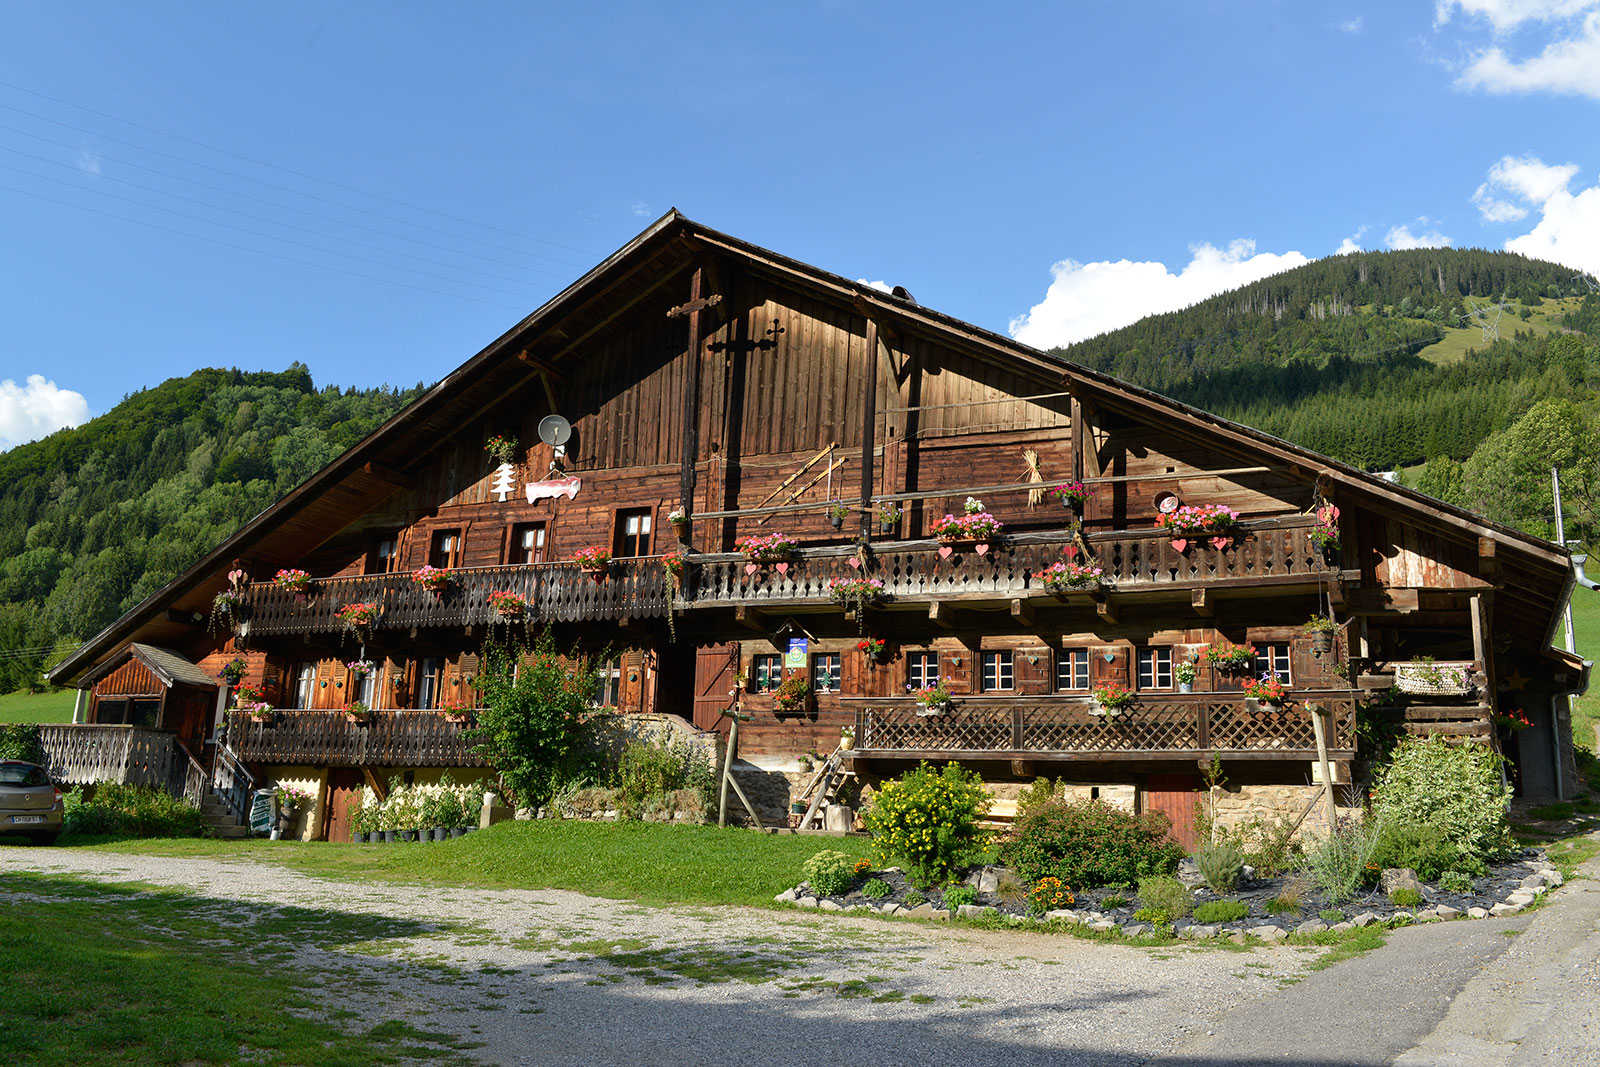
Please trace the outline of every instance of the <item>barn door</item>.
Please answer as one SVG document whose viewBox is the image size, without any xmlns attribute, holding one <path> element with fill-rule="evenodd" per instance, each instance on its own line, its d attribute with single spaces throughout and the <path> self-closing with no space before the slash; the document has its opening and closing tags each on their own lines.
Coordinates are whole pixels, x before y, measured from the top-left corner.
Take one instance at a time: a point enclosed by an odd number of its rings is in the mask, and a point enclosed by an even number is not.
<svg viewBox="0 0 1600 1067">
<path fill-rule="evenodd" d="M 697 650 L 694 689 L 693 725 L 700 730 L 716 730 L 724 728 L 725 721 L 719 713 L 731 705 L 730 691 L 735 688 L 739 667 L 739 647 L 737 643 L 714 645 Z"/>
<path fill-rule="evenodd" d="M 1203 784 L 1197 775 L 1185 774 L 1152 774 L 1146 778 L 1142 793 L 1144 811 L 1159 811 L 1166 815 L 1171 823 L 1170 837 L 1186 850 L 1193 851 L 1197 846 L 1196 808 L 1202 797 Z"/>
</svg>

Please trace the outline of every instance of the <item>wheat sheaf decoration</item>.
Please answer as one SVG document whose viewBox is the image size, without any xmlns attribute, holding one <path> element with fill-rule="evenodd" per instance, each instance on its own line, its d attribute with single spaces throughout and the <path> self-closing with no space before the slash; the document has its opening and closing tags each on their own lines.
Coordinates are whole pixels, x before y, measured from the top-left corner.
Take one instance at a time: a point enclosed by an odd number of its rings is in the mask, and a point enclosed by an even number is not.
<svg viewBox="0 0 1600 1067">
<path fill-rule="evenodd" d="M 1030 448 L 1022 450 L 1022 455 L 1028 482 L 1040 484 L 1041 488 L 1030 489 L 1027 496 L 1029 508 L 1036 508 L 1044 501 L 1045 491 L 1042 487 L 1044 480 L 1039 467 L 1039 457 L 1037 452 Z"/>
</svg>

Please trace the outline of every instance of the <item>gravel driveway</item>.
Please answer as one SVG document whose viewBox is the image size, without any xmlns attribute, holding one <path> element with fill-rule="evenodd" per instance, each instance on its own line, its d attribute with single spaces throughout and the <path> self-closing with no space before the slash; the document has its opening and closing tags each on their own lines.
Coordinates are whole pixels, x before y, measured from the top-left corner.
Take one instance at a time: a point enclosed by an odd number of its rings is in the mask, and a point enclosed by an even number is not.
<svg viewBox="0 0 1600 1067">
<path fill-rule="evenodd" d="M 1447 924 L 1396 932 L 1387 948 L 1323 972 L 1308 969 L 1322 949 L 1286 946 L 1237 951 L 1185 947 L 1138 949 L 1054 935 L 973 930 L 854 917 L 713 907 L 644 907 L 567 892 L 418 888 L 317 879 L 265 863 L 153 857 L 86 851 L 10 848 L 0 850 L 0 868 L 184 887 L 241 915 L 283 905 L 421 921 L 434 929 L 415 937 L 299 949 L 298 967 L 336 975 L 343 1006 L 357 1009 L 369 1022 L 390 1017 L 483 1044 L 469 1054 L 500 1064 L 808 1064 L 829 1063 L 1092 1064 L 1385 1063 L 1429 1034 L 1463 984 L 1502 953 L 1518 920 Z M 1381 1018 L 1390 1012 L 1403 1025 L 1386 1033 Z M 1357 992 L 1371 1015 L 1348 1011 Z M 1456 948 L 1471 931 L 1471 951 Z"/>
</svg>

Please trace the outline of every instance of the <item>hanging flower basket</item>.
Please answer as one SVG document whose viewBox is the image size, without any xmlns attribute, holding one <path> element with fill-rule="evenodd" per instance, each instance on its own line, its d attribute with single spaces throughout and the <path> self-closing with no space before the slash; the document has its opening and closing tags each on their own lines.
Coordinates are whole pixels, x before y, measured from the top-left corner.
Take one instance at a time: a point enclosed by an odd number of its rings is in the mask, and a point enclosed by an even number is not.
<svg viewBox="0 0 1600 1067">
<path fill-rule="evenodd" d="M 276 586 L 289 591 L 301 597 L 305 597 L 311 586 L 312 578 L 308 571 L 295 568 L 278 570 L 273 580 Z"/>
<path fill-rule="evenodd" d="M 793 539 L 782 533 L 774 533 L 763 536 L 748 536 L 740 538 L 736 543 L 736 548 L 747 557 L 746 574 L 755 574 L 763 565 L 769 563 L 781 574 L 786 574 L 798 545 Z"/>
<path fill-rule="evenodd" d="M 1203 505 L 1185 505 L 1172 512 L 1159 514 L 1156 521 L 1157 527 L 1167 533 L 1175 550 L 1185 552 L 1192 545 L 1203 541 L 1218 549 L 1228 549 L 1238 540 L 1239 513 L 1222 504 Z"/>
<path fill-rule="evenodd" d="M 887 533 L 892 532 L 903 516 L 903 510 L 893 502 L 887 502 L 877 507 L 876 516 L 880 531 Z"/>
<path fill-rule="evenodd" d="M 1332 619 L 1319 615 L 1312 615 L 1306 626 L 1306 631 L 1311 639 L 1311 646 L 1314 653 L 1318 655 L 1324 655 L 1332 651 L 1337 631 L 1337 626 Z"/>
<path fill-rule="evenodd" d="M 957 544 L 971 543 L 979 556 L 987 553 L 993 540 L 1003 528 L 1004 524 L 987 511 L 981 501 L 973 497 L 968 497 L 964 505 L 963 514 L 959 516 L 947 514 L 933 521 L 930 528 L 934 536 L 941 544 L 939 554 L 941 558 L 949 558 Z"/>
<path fill-rule="evenodd" d="M 1247 673 L 1253 668 L 1257 652 L 1253 645 L 1237 646 L 1220 646 L 1214 645 L 1207 648 L 1206 658 L 1215 669 L 1224 674 L 1235 675 Z"/>
<path fill-rule="evenodd" d="M 573 561 L 584 573 L 597 580 L 604 577 L 610 570 L 612 563 L 612 554 L 606 549 L 599 546 L 591 546 L 578 550 L 573 557 Z"/>
<path fill-rule="evenodd" d="M 453 582 L 453 575 L 448 569 L 435 567 L 431 565 L 425 565 L 413 572 L 412 577 L 413 582 L 419 586 L 436 595 L 442 595 L 449 589 Z"/>
<path fill-rule="evenodd" d="M 806 710 L 811 698 L 811 688 L 806 678 L 800 674 L 791 674 L 783 680 L 774 694 L 777 710 L 782 713 L 798 713 Z"/>
<path fill-rule="evenodd" d="M 1413 695 L 1446 696 L 1463 696 L 1472 694 L 1476 688 L 1471 677 L 1471 665 L 1467 663 L 1444 663 L 1427 660 L 1394 663 L 1395 684 L 1402 693 Z"/>
<path fill-rule="evenodd" d="M 1093 690 L 1094 705 L 1089 713 L 1098 717 L 1117 718 L 1127 714 L 1137 699 L 1136 694 L 1127 688 L 1115 682 L 1110 682 L 1097 687 Z"/>
<path fill-rule="evenodd" d="M 353 630 L 357 630 L 370 627 L 380 615 L 380 608 L 376 603 L 368 602 L 358 602 L 341 606 L 336 613 L 346 627 Z"/>
<path fill-rule="evenodd" d="M 679 541 L 685 541 L 691 528 L 691 521 L 683 507 L 679 506 L 671 510 L 668 515 L 668 523 L 672 526 Z"/>
<path fill-rule="evenodd" d="M 505 620 L 521 619 L 525 616 L 528 606 L 527 600 L 515 592 L 500 590 L 492 590 L 487 597 L 488 605 L 498 618 Z"/>
<path fill-rule="evenodd" d="M 1072 560 L 1065 560 L 1054 563 L 1036 575 L 1045 589 L 1060 596 L 1070 592 L 1097 589 L 1102 585 L 1104 569 L 1093 563 L 1082 563 Z"/>
<path fill-rule="evenodd" d="M 246 661 L 241 657 L 236 656 L 223 665 L 219 672 L 222 679 L 230 686 L 237 686 L 247 672 L 248 666 Z"/>
<path fill-rule="evenodd" d="M 680 553 L 670 553 L 662 557 L 662 565 L 672 579 L 675 587 L 682 588 L 689 564 L 687 557 Z"/>
<path fill-rule="evenodd" d="M 1081 481 L 1073 480 L 1055 487 L 1053 492 L 1060 504 L 1064 507 L 1077 512 L 1081 510 L 1088 497 L 1087 488 Z"/>
<path fill-rule="evenodd" d="M 953 703 L 951 694 L 942 681 L 930 687 L 917 688 L 907 685 L 907 690 L 914 698 L 918 705 L 917 714 L 921 717 L 930 717 L 940 715 L 951 709 Z"/>
<path fill-rule="evenodd" d="M 1309 536 L 1313 544 L 1326 554 L 1336 551 L 1340 546 L 1339 521 L 1340 511 L 1336 506 L 1330 503 L 1326 503 L 1316 509 L 1315 514 L 1317 525 L 1310 530 Z"/>
<path fill-rule="evenodd" d="M 463 725 L 468 723 L 472 720 L 473 714 L 472 708 L 460 700 L 453 698 L 446 701 L 440 709 L 446 721 L 457 725 Z"/>
<path fill-rule="evenodd" d="M 346 668 L 354 678 L 360 679 L 369 675 L 375 670 L 375 666 L 371 661 L 364 659 L 346 662 Z"/>
<path fill-rule="evenodd" d="M 887 642 L 882 639 L 868 636 L 857 642 L 857 650 L 863 653 L 870 662 L 879 663 L 884 656 L 887 648 Z"/>
<path fill-rule="evenodd" d="M 1273 712 L 1281 710 L 1288 700 L 1287 689 L 1275 674 L 1267 673 L 1258 678 L 1252 679 L 1244 684 L 1243 691 L 1247 696 L 1247 710 Z"/>
<path fill-rule="evenodd" d="M 495 435 L 488 438 L 485 444 L 485 450 L 489 457 L 498 464 L 505 464 L 514 463 L 520 447 L 517 438 L 501 435 Z"/>
<path fill-rule="evenodd" d="M 858 611 L 883 602 L 887 597 L 883 580 L 876 578 L 855 577 L 857 578 L 835 578 L 830 581 L 829 592 L 832 599 L 842 604 L 851 605 Z"/>
</svg>

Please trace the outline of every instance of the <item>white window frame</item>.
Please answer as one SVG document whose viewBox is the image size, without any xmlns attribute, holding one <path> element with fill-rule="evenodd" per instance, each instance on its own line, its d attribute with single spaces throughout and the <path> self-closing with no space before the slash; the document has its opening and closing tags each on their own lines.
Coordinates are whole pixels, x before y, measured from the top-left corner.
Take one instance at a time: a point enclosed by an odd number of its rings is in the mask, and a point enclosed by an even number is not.
<svg viewBox="0 0 1600 1067">
<path fill-rule="evenodd" d="M 842 680 L 842 655 L 836 652 L 820 652 L 812 654 L 810 667 L 812 691 L 816 693 L 827 693 L 836 694 L 841 692 Z M 832 670 L 824 672 L 818 670 L 827 662 Z M 831 680 L 831 686 L 825 684 Z"/>
<path fill-rule="evenodd" d="M 936 652 L 926 651 L 915 651 L 907 654 L 908 683 L 915 689 L 933 688 L 940 682 L 939 656 Z"/>
<path fill-rule="evenodd" d="M 1260 653 L 1259 658 L 1263 674 L 1272 673 L 1285 686 L 1292 686 L 1292 664 L 1291 645 L 1287 642 L 1266 642 L 1259 645 Z"/>
<path fill-rule="evenodd" d="M 783 679 L 783 656 L 777 653 L 757 653 L 752 656 L 750 681 L 754 693 L 772 693 L 778 689 Z"/>
<path fill-rule="evenodd" d="M 1090 690 L 1089 677 L 1090 665 L 1088 649 L 1082 648 L 1058 650 L 1055 655 L 1054 674 L 1054 685 L 1057 692 L 1086 692 Z M 1067 685 L 1062 685 L 1063 667 L 1066 668 Z M 1077 684 L 1081 677 L 1082 684 Z"/>
<path fill-rule="evenodd" d="M 1136 651 L 1136 668 L 1139 690 L 1162 691 L 1174 689 L 1173 656 L 1171 646 L 1143 646 Z"/>
<path fill-rule="evenodd" d="M 1015 672 L 1014 653 L 1010 650 L 990 650 L 981 652 L 981 692 L 1010 692 L 1015 690 Z"/>
</svg>

